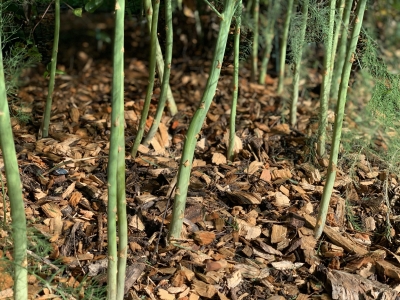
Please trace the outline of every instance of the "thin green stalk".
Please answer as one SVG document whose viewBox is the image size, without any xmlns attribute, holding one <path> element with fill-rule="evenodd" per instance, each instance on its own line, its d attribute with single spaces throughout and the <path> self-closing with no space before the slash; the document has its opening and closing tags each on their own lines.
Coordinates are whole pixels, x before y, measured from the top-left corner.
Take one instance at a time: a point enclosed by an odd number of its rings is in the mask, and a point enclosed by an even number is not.
<svg viewBox="0 0 400 300">
<path fill-rule="evenodd" d="M 173 36 L 172 11 L 172 7 L 171 0 L 166 0 L 165 5 L 165 10 L 166 28 L 165 26 L 166 34 L 166 43 L 165 58 L 166 62 L 164 66 L 164 75 L 162 81 L 160 96 L 155 116 L 151 127 L 145 139 L 144 140 L 143 144 L 147 146 L 151 141 L 155 135 L 158 129 L 162 116 L 164 110 L 169 83 L 170 75 L 172 60 Z"/>
<path fill-rule="evenodd" d="M 114 45 L 113 68 L 113 90 L 112 109 L 117 111 L 115 113 L 114 132 L 110 133 L 116 135 L 116 139 L 112 136 L 110 140 L 110 153 L 113 148 L 113 157 L 116 156 L 117 160 L 113 166 L 117 168 L 116 181 L 116 204 L 118 220 L 118 247 L 117 270 L 117 283 L 116 300 L 124 300 L 124 294 L 126 270 L 128 235 L 128 229 L 126 211 L 125 173 L 125 155 L 124 118 L 124 29 L 125 7 L 125 0 L 116 0 L 115 11 L 115 34 Z M 112 211 L 113 217 L 115 220 L 115 211 Z"/>
<path fill-rule="evenodd" d="M 286 54 L 287 44 L 288 34 L 293 7 L 294 0 L 288 0 L 287 3 L 287 12 L 286 16 L 282 35 L 281 39 L 280 60 L 279 72 L 278 79 L 278 88 L 277 93 L 280 94 L 283 92 L 284 83 L 285 75 L 285 68 Z"/>
<path fill-rule="evenodd" d="M 51 62 L 50 77 L 45 109 L 43 118 L 42 123 L 41 133 L 41 137 L 45 138 L 48 137 L 49 132 L 49 128 L 51 113 L 52 99 L 55 83 L 55 79 L 57 62 L 58 46 L 59 42 L 60 20 L 60 0 L 55 0 L 55 20 L 54 35 L 52 55 Z"/>
<path fill-rule="evenodd" d="M 343 15 L 343 23 L 340 32 L 341 34 L 338 48 L 337 53 L 336 61 L 331 81 L 331 93 L 332 99 L 337 99 L 340 83 L 340 79 L 345 59 L 346 53 L 347 40 L 349 29 L 349 22 L 351 14 L 351 11 L 353 0 L 346 0 Z"/>
<path fill-rule="evenodd" d="M 317 150 L 317 154 L 322 157 L 325 153 L 326 134 L 327 122 L 327 116 L 329 101 L 329 89 L 330 79 L 333 67 L 332 58 L 333 33 L 334 27 L 336 0 L 330 0 L 330 6 L 329 25 L 328 34 L 324 42 L 325 46 L 324 65 L 324 70 L 320 96 L 320 105 L 319 120 L 318 133 Z"/>
<path fill-rule="evenodd" d="M 164 61 L 162 51 L 159 42 L 158 38 L 156 41 L 157 44 L 156 47 L 156 62 L 157 72 L 159 76 L 161 83 L 163 80 L 165 66 L 164 68 Z M 146 12 L 146 16 L 148 28 L 149 33 L 151 34 L 152 19 L 153 11 L 151 0 L 144 0 L 144 7 Z M 169 84 L 168 82 L 167 98 L 168 108 L 170 112 L 170 113 L 173 117 L 177 112 L 177 107 Z"/>
<path fill-rule="evenodd" d="M 252 55 L 252 59 L 251 76 L 250 80 L 253 81 L 257 80 L 256 79 L 258 66 L 258 46 L 259 26 L 259 0 L 254 0 L 253 10 L 254 26 L 253 36 Z"/>
<path fill-rule="evenodd" d="M 362 23 L 367 0 L 360 0 L 357 6 L 355 23 L 352 32 L 350 42 L 348 46 L 340 84 L 339 95 L 336 111 L 336 115 L 334 125 L 332 141 L 332 146 L 327 174 L 326 182 L 324 188 L 318 215 L 317 222 L 314 233 L 317 240 L 321 235 L 324 228 L 328 209 L 336 176 L 336 172 L 341 136 L 347 92 L 349 79 L 350 77 L 352 63 L 354 59 L 354 56 Z"/>
<path fill-rule="evenodd" d="M 210 9 L 221 19 L 223 19 L 223 14 L 220 14 L 218 10 L 207 0 L 202 0 L 205 2 L 206 2 Z"/>
<path fill-rule="evenodd" d="M 14 299 L 23 300 L 28 299 L 27 266 L 27 233 L 25 211 L 20 177 L 11 124 L 6 91 L 2 51 L 0 51 L 0 145 L 3 157 L 7 182 L 8 192 L 10 202 L 12 225 L 13 247 L 13 256 L 14 276 L 13 274 L 14 285 L 13 289 L 14 293 Z M 0 36 L 0 49 L 2 49 L 1 40 Z"/>
<path fill-rule="evenodd" d="M 154 10 L 152 14 L 151 37 L 150 52 L 149 75 L 149 83 L 147 89 L 146 96 L 142 112 L 138 130 L 137 135 L 135 139 L 134 145 L 131 152 L 132 158 L 135 158 L 144 133 L 145 127 L 146 122 L 148 115 L 151 99 L 153 92 L 155 74 L 156 62 L 156 58 L 157 32 L 158 18 L 159 14 L 160 0 L 156 0 L 154 3 Z M 149 9 L 146 13 L 150 13 Z"/>
<path fill-rule="evenodd" d="M 336 18 L 333 39 L 333 43 L 331 55 L 332 72 L 330 74 L 329 83 L 328 85 L 329 93 L 330 95 L 332 81 L 334 70 L 335 62 L 335 58 L 338 44 L 340 32 L 341 32 L 341 26 L 344 8 L 345 6 L 345 0 L 339 0 L 338 5 L 338 12 Z"/>
<path fill-rule="evenodd" d="M 277 17 L 279 14 L 281 2 L 279 1 L 270 1 L 269 4 L 268 13 L 266 19 L 266 24 L 263 31 L 263 35 L 265 40 L 265 47 L 260 70 L 259 79 L 259 84 L 264 85 L 269 61 L 272 49 L 273 44 L 274 32 L 275 32 L 274 28 Z"/>
<path fill-rule="evenodd" d="M 239 0 L 238 8 L 236 14 L 235 22 L 234 51 L 234 63 L 233 86 L 233 91 L 231 109 L 229 131 L 229 141 L 228 150 L 227 154 L 228 160 L 233 161 L 234 157 L 234 151 L 236 131 L 235 127 L 236 115 L 237 104 L 239 83 L 239 64 L 240 42 L 241 21 L 241 17 L 242 9 L 241 11 L 242 0 Z"/>
<path fill-rule="evenodd" d="M 115 5 L 115 34 L 113 54 L 113 77 L 112 100 L 111 125 L 110 144 L 108 168 L 108 214 L 107 219 L 108 247 L 107 300 L 123 299 L 123 292 L 125 279 L 126 251 L 127 238 L 126 221 L 125 195 L 121 188 L 124 188 L 125 178 L 125 160 L 121 169 L 121 159 L 124 159 L 124 75 L 124 24 L 125 4 L 125 0 L 116 0 Z M 117 213 L 118 215 L 119 239 L 119 247 L 120 253 L 118 253 L 117 240 Z"/>
<path fill-rule="evenodd" d="M 190 123 L 184 144 L 182 155 L 178 172 L 176 190 L 169 236 L 169 238 L 179 238 L 181 233 L 187 194 L 196 141 L 209 108 L 215 93 L 221 69 L 222 64 L 231 22 L 234 12 L 237 6 L 238 0 L 224 0 L 224 11 L 220 15 L 222 16 L 216 46 L 208 80 L 200 103 Z"/>
<path fill-rule="evenodd" d="M 1 186 L 3 202 L 3 226 L 4 230 L 7 224 L 7 217 L 6 202 L 6 198 L 4 184 L 3 178 L 0 169 L 0 176 Z"/>
<path fill-rule="evenodd" d="M 309 0 L 303 0 L 302 5 L 302 21 L 300 29 L 298 45 L 299 49 L 296 49 L 296 55 L 294 59 L 295 60 L 293 64 L 294 68 L 293 80 L 293 84 L 292 99 L 290 109 L 290 122 L 293 127 L 297 121 L 297 108 L 299 89 L 300 73 L 302 57 L 304 40 L 305 40 L 305 34 L 307 25 L 308 13 Z"/>
</svg>

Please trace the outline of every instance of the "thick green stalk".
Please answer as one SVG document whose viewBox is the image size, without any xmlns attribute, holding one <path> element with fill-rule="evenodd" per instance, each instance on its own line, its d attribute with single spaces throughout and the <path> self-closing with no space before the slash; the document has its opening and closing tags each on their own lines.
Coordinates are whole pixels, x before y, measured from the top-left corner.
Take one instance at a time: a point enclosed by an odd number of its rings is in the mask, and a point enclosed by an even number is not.
<svg viewBox="0 0 400 300">
<path fill-rule="evenodd" d="M 326 134 L 327 122 L 327 116 L 329 100 L 329 89 L 330 79 L 333 67 L 332 58 L 333 33 L 334 27 L 336 0 L 330 0 L 330 5 L 329 26 L 328 33 L 326 38 L 324 42 L 325 46 L 324 65 L 324 70 L 322 83 L 321 85 L 320 102 L 319 123 L 318 132 L 317 151 L 318 155 L 322 157 L 325 153 Z"/>
<path fill-rule="evenodd" d="M 163 76 L 161 90 L 155 117 L 154 118 L 152 125 L 143 143 L 146 147 L 151 141 L 155 135 L 158 129 L 161 120 L 165 105 L 167 96 L 167 92 L 169 87 L 169 83 L 171 67 L 172 60 L 173 38 L 172 10 L 171 0 L 166 0 L 165 5 L 165 10 L 166 28 L 165 26 L 166 34 L 166 43 L 165 58 L 166 62 L 164 66 L 164 74 Z"/>
<path fill-rule="evenodd" d="M 257 80 L 256 79 L 258 66 L 258 46 L 259 26 L 259 0 L 254 0 L 253 10 L 254 26 L 253 36 L 252 55 L 252 61 L 251 76 L 250 80 L 253 81 Z"/>
<path fill-rule="evenodd" d="M 60 21 L 60 0 L 55 0 L 55 20 L 54 35 L 52 55 L 51 62 L 50 77 L 48 91 L 43 119 L 42 121 L 41 136 L 44 138 L 48 137 L 49 131 L 49 127 L 51 114 L 52 98 L 53 93 L 55 84 L 55 80 L 57 60 L 58 48 L 59 41 Z"/>
<path fill-rule="evenodd" d="M 236 114 L 238 94 L 239 84 L 239 57 L 240 47 L 241 15 L 242 9 L 241 11 L 242 0 L 239 0 L 238 9 L 236 13 L 235 28 L 234 35 L 235 33 L 234 40 L 234 58 L 233 91 L 231 109 L 230 117 L 229 136 L 229 142 L 227 156 L 228 160 L 233 161 L 234 157 L 235 133 L 236 129 L 235 128 Z"/>
<path fill-rule="evenodd" d="M 224 10 L 221 14 L 221 19 L 220 28 L 215 49 L 208 80 L 200 103 L 190 123 L 184 144 L 183 151 L 178 172 L 176 190 L 172 218 L 169 235 L 169 238 L 179 238 L 181 233 L 187 194 L 194 152 L 198 136 L 215 93 L 221 69 L 232 17 L 237 6 L 238 0 L 225 0 L 224 5 Z"/>
<path fill-rule="evenodd" d="M 117 195 L 116 202 L 118 221 L 118 243 L 117 278 L 117 287 L 116 300 L 124 300 L 124 294 L 127 254 L 128 236 L 128 229 L 126 211 L 125 173 L 125 155 L 124 118 L 124 29 L 125 7 L 125 0 L 116 0 L 115 11 L 115 31 L 114 46 L 113 69 L 113 90 L 112 109 L 116 109 L 116 117 L 114 124 L 114 131 L 110 134 L 116 134 L 116 139 L 111 138 L 110 145 L 110 153 L 113 146 L 113 151 L 117 152 L 116 156 L 117 158 L 116 166 L 117 170 L 116 178 L 117 184 L 116 193 Z M 113 217 L 115 219 L 115 211 Z"/>
<path fill-rule="evenodd" d="M 155 74 L 156 62 L 157 37 L 157 30 L 159 10 L 160 4 L 160 0 L 156 0 L 154 4 L 154 10 L 152 14 L 151 37 L 150 52 L 149 75 L 149 82 L 147 88 L 146 96 L 142 112 L 138 130 L 135 140 L 134 145 L 131 152 L 132 158 L 135 158 L 139 146 L 141 142 L 142 138 L 144 134 L 145 126 L 149 110 L 151 99 L 153 92 Z M 146 13 L 150 14 L 151 12 L 147 9 Z"/>
<path fill-rule="evenodd" d="M 288 34 L 293 7 L 294 0 L 288 0 L 287 3 L 287 12 L 286 16 L 282 35 L 281 39 L 280 60 L 279 72 L 278 81 L 278 88 L 277 93 L 280 94 L 283 92 L 284 83 L 285 75 L 285 66 L 286 56 L 287 42 Z"/>
<path fill-rule="evenodd" d="M 3 62 L 2 51 L 0 51 L 0 147 L 2 152 L 4 163 L 11 210 L 13 245 L 14 288 L 13 286 L 14 295 L 14 299 L 23 300 L 28 299 L 27 266 L 27 233 L 25 211 L 20 177 L 11 124 L 7 98 Z M 0 37 L 0 49 L 2 49 L 1 42 Z"/>
<path fill-rule="evenodd" d="M 299 88 L 300 73 L 302 56 L 303 50 L 302 52 L 304 42 L 308 16 L 308 12 L 309 0 L 303 0 L 302 5 L 302 21 L 299 34 L 299 41 L 297 44 L 300 49 L 296 49 L 296 56 L 294 59 L 294 64 L 293 84 L 292 99 L 290 109 L 290 122 L 293 127 L 297 121 L 297 108 Z"/>
<path fill-rule="evenodd" d="M 3 178 L 0 170 L 0 175 L 1 189 L 3 201 L 3 227 L 4 231 L 7 224 L 7 213 L 6 200 L 4 184 Z"/>
<path fill-rule="evenodd" d="M 156 47 L 156 62 L 157 72 L 159 75 L 161 83 L 162 81 L 163 83 L 164 71 L 165 69 L 162 51 L 159 42 L 158 38 L 156 41 L 157 44 Z M 177 107 L 172 93 L 171 88 L 168 81 L 167 97 L 168 107 L 169 110 L 171 115 L 174 116 L 177 112 Z M 146 13 L 146 17 L 147 21 L 148 29 L 151 35 L 152 18 L 153 12 L 151 1 L 152 0 L 144 0 L 144 6 Z"/>
<path fill-rule="evenodd" d="M 351 11 L 353 0 L 346 0 L 343 15 L 343 24 L 341 28 L 341 33 L 339 45 L 338 47 L 336 61 L 332 77 L 331 84 L 332 88 L 331 89 L 331 93 L 332 99 L 337 99 L 340 83 L 340 79 L 342 72 L 343 67 L 346 54 L 347 39 L 349 30 L 349 22 L 351 14 Z"/>
<path fill-rule="evenodd" d="M 348 44 L 340 85 L 338 103 L 337 103 L 335 120 L 332 141 L 332 146 L 327 174 L 326 182 L 324 188 L 318 215 L 317 222 L 315 229 L 315 237 L 319 238 L 323 231 L 326 221 L 326 217 L 335 180 L 338 157 L 344 114 L 349 79 L 350 77 L 352 63 L 354 59 L 354 56 L 362 23 L 367 0 L 360 0 L 357 6 L 355 23 L 353 28 L 349 46 Z"/>
<path fill-rule="evenodd" d="M 280 1 L 270 1 L 269 4 L 268 13 L 266 19 L 267 23 L 263 31 L 263 35 L 265 40 L 265 47 L 261 65 L 259 77 L 259 84 L 264 85 L 265 83 L 265 78 L 267 71 L 269 61 L 272 48 L 274 35 L 275 30 L 274 29 L 275 23 L 280 10 Z"/>
</svg>

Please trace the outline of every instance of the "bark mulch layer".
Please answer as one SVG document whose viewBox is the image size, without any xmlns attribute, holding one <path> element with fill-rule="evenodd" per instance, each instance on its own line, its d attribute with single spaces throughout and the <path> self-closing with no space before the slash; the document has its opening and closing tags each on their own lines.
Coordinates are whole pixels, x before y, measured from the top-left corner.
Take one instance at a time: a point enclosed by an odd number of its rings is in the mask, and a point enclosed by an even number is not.
<svg viewBox="0 0 400 300">
<path fill-rule="evenodd" d="M 129 155 L 140 117 L 148 78 L 146 62 L 136 59 L 126 60 L 125 82 L 126 152 L 126 184 L 129 231 L 128 263 L 125 286 L 127 299 L 337 299 L 396 299 L 400 286 L 397 214 L 400 189 L 398 176 L 387 171 L 379 158 L 367 153 L 349 153 L 341 156 L 323 238 L 316 240 L 312 234 L 326 175 L 327 158 L 317 159 L 314 151 L 318 114 L 317 96 L 310 93 L 307 99 L 301 99 L 298 122 L 295 128 L 289 127 L 283 118 L 289 113 L 275 92 L 277 81 L 268 76 L 265 87 L 248 81 L 249 71 L 242 69 L 237 123 L 236 158 L 232 164 L 226 160 L 227 136 L 231 96 L 232 67 L 225 68 L 197 144 L 191 177 L 182 238 L 167 243 L 166 239 L 170 220 L 176 175 L 185 134 L 206 82 L 209 62 L 184 59 L 175 59 L 170 83 L 180 112 L 175 116 L 164 115 L 160 128 L 150 147 L 141 146 L 138 156 L 132 159 Z M 57 77 L 49 138 L 37 139 L 47 91 L 47 81 L 37 69 L 29 72 L 29 85 L 21 88 L 16 101 L 10 104 L 13 114 L 12 123 L 23 185 L 26 215 L 29 223 L 29 267 L 32 273 L 29 278 L 30 299 L 55 299 L 61 295 L 68 299 L 105 299 L 107 259 L 107 180 L 106 175 L 110 128 L 110 97 L 112 68 L 109 61 L 94 60 L 83 51 L 78 53 L 81 69 Z M 8 264 L 1 264 L 1 300 L 10 297 L 13 283 Z M 1 255 L 9 261 L 13 255 L 8 230 L 1 230 Z M 310 68 L 306 88 L 311 89 L 321 78 Z M 156 87 L 149 116 L 154 114 L 160 90 Z M 28 123 L 22 123 L 17 112 L 33 116 Z M 377 139 L 376 144 L 384 148 L 384 142 Z M 153 120 L 149 117 L 147 130 Z M 330 124 L 334 118 L 330 111 Z M 9 204 L 6 208 L 9 221 Z"/>
</svg>

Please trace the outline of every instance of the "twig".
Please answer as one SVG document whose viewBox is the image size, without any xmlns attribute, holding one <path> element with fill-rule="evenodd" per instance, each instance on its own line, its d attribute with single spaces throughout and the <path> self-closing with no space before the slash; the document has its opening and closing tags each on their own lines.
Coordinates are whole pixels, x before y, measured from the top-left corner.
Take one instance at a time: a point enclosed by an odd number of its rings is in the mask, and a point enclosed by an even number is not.
<svg viewBox="0 0 400 300">
<path fill-rule="evenodd" d="M 35 25 L 30 34 L 31 35 L 33 35 L 33 31 L 34 32 L 36 28 L 43 19 L 44 17 L 47 13 L 51 5 L 53 4 L 54 0 L 52 0 L 50 4 L 48 6 L 38 22 Z"/>
<path fill-rule="evenodd" d="M 60 268 L 51 263 L 49 259 L 43 258 L 34 253 L 30 250 L 27 250 L 27 253 L 31 256 L 35 258 L 35 259 L 44 263 L 53 269 L 57 271 L 61 269 Z"/>
</svg>

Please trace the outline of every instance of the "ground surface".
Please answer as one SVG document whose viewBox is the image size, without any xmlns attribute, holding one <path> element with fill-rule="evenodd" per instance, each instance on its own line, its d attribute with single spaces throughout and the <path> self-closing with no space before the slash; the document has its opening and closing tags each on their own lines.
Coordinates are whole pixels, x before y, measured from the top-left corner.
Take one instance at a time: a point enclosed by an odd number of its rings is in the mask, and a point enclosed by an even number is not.
<svg viewBox="0 0 400 300">
<path fill-rule="evenodd" d="M 281 98 L 276 95 L 276 79 L 268 75 L 265 86 L 248 82 L 249 74 L 244 65 L 241 71 L 237 127 L 237 156 L 233 163 L 227 162 L 225 155 L 231 96 L 232 68 L 228 62 L 223 70 L 216 95 L 207 117 L 196 149 L 182 238 L 167 245 L 166 241 L 173 197 L 173 179 L 176 173 L 186 130 L 206 83 L 209 61 L 205 50 L 213 47 L 192 47 L 188 36 L 182 31 L 175 50 L 171 81 L 171 87 L 180 111 L 174 118 L 166 113 L 156 137 L 149 148 L 141 147 L 139 155 L 133 160 L 127 153 L 126 166 L 127 205 L 129 218 L 129 242 L 126 290 L 128 299 L 303 299 L 311 298 L 333 299 L 377 299 L 384 294 L 388 300 L 396 298 L 400 276 L 396 209 L 400 190 L 397 176 L 387 172 L 377 157 L 359 152 L 342 154 L 323 238 L 314 240 L 313 229 L 325 179 L 327 159 L 315 157 L 315 137 L 318 115 L 318 94 L 313 92 L 320 81 L 320 74 L 308 68 L 299 109 L 298 125 L 291 129 L 284 120 L 288 113 Z M 88 34 L 71 42 L 72 31 L 65 31 L 60 50 L 60 67 L 67 73 L 57 77 L 52 113 L 50 138 L 38 140 L 38 132 L 46 96 L 48 80 L 43 77 L 44 67 L 39 67 L 26 73 L 17 98 L 10 106 L 14 114 L 13 127 L 23 183 L 27 219 L 32 230 L 29 263 L 39 278 L 31 275 L 29 288 L 32 299 L 49 299 L 61 294 L 90 299 L 105 299 L 94 287 L 105 285 L 107 245 L 107 187 L 106 174 L 110 127 L 110 97 L 112 69 L 110 45 L 100 45 Z M 147 41 L 139 28 L 132 27 L 127 35 L 125 84 L 126 136 L 128 154 L 135 137 L 147 84 Z M 13 283 L 3 267 L 4 281 L 1 294 L 5 299 Z M 10 257 L 10 246 L 5 244 L 8 232 L 2 231 L 3 255 Z M 158 83 L 149 115 L 154 114 L 159 94 Z M 28 123 L 23 123 L 16 112 L 23 112 L 33 117 Z M 112 32 L 109 21 L 102 22 L 104 31 Z M 86 22 L 83 28 L 89 32 L 95 23 Z M 376 144 L 384 150 L 385 142 L 377 139 Z M 350 118 L 345 125 L 353 131 Z M 393 227 L 387 225 L 388 216 Z"/>
</svg>

